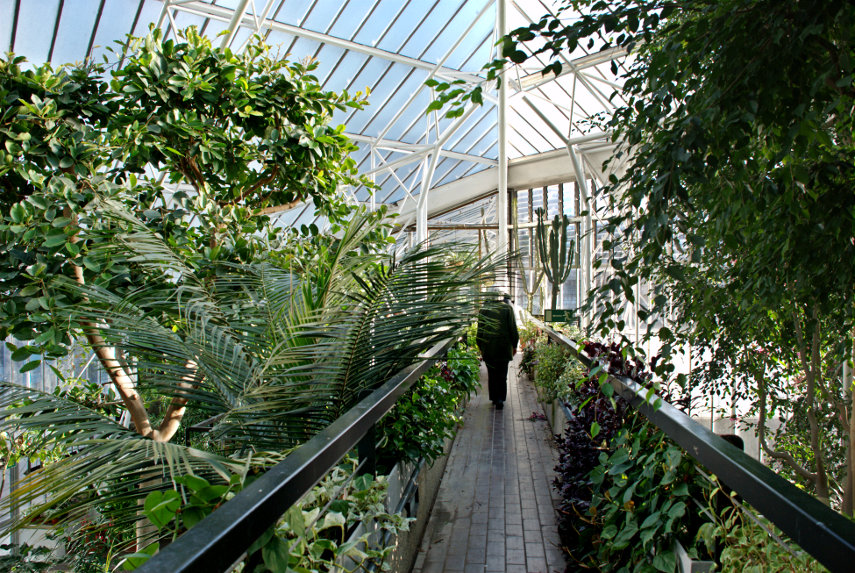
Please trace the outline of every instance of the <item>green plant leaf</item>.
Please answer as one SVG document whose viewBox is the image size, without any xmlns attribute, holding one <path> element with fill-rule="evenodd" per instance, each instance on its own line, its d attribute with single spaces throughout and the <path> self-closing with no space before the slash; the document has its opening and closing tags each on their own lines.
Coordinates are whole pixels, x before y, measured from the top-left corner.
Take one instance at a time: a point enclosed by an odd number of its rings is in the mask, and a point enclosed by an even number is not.
<svg viewBox="0 0 855 573">
<path fill-rule="evenodd" d="M 159 542 L 155 542 L 146 546 L 140 551 L 126 556 L 122 566 L 124 571 L 131 571 L 136 569 L 141 566 L 146 562 L 154 555 L 156 554 L 159 549 Z"/>
<path fill-rule="evenodd" d="M 174 517 L 180 506 L 181 502 L 180 494 L 173 490 L 168 490 L 163 492 L 155 491 L 148 494 L 145 499 L 144 506 L 144 511 L 147 518 L 159 529 L 164 528 Z"/>
<path fill-rule="evenodd" d="M 676 555 L 672 549 L 662 549 L 656 553 L 653 558 L 652 565 L 659 571 L 670 573 L 674 572 L 677 566 Z"/>
</svg>

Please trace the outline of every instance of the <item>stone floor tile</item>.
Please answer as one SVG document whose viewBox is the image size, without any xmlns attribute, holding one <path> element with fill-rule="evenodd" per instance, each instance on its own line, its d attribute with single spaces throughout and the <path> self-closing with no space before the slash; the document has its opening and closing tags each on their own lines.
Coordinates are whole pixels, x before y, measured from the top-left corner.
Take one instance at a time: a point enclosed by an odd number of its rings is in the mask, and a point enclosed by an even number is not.
<svg viewBox="0 0 855 573">
<path fill-rule="evenodd" d="M 486 395 L 486 370 L 482 365 L 482 389 L 470 402 L 465 412 L 463 425 L 452 448 L 425 536 L 414 573 L 441 571 L 448 573 L 510 573 L 563 570 L 564 565 L 555 523 L 556 494 L 550 489 L 558 454 L 548 426 L 544 421 L 529 421 L 530 412 L 541 411 L 530 383 L 517 379 L 516 363 L 509 368 L 509 395 L 504 410 L 495 410 Z"/>
<path fill-rule="evenodd" d="M 526 560 L 525 550 L 509 549 L 506 552 L 506 562 L 510 564 L 525 564 Z"/>
</svg>

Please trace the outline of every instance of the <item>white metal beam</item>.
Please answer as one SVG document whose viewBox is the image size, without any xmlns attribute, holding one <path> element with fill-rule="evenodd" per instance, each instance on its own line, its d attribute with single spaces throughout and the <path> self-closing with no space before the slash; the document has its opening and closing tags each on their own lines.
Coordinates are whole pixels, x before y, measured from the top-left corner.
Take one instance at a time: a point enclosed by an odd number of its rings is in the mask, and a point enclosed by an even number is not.
<svg viewBox="0 0 855 573">
<path fill-rule="evenodd" d="M 224 50 L 230 47 L 241 21 L 246 14 L 248 6 L 250 0 L 241 0 L 239 4 L 234 11 L 232 15 L 227 28 L 227 32 L 224 36 L 220 48 Z"/>
<path fill-rule="evenodd" d="M 267 28 L 272 30 L 334 46 L 412 67 L 431 71 L 437 64 L 420 60 L 337 37 L 287 24 L 270 19 L 260 21 L 261 28 Z M 226 22 L 230 22 L 236 11 L 226 7 L 207 3 L 200 0 L 195 0 L 178 5 L 171 5 L 172 8 L 208 18 Z M 448 68 L 442 67 L 437 70 L 436 75 L 443 77 L 461 78 L 470 83 L 480 83 L 485 79 L 475 74 L 469 74 Z M 256 29 L 253 16 L 244 14 L 240 20 L 240 24 Z"/>
<path fill-rule="evenodd" d="M 573 67 L 563 66 L 561 73 L 557 76 L 551 73 L 545 75 L 540 72 L 536 72 L 523 77 L 519 81 L 515 87 L 520 90 L 525 91 L 531 90 L 565 75 L 571 74 L 594 66 L 614 60 L 626 55 L 626 49 L 616 47 L 576 58 L 570 61 Z"/>
<path fill-rule="evenodd" d="M 504 76 L 500 76 L 498 99 L 498 163 L 497 196 L 496 200 L 498 225 L 497 247 L 496 251 L 500 257 L 508 252 L 508 178 L 507 133 L 508 92 L 510 88 L 507 80 Z M 497 30 L 500 37 L 504 36 L 507 32 L 507 0 L 497 0 Z"/>
</svg>

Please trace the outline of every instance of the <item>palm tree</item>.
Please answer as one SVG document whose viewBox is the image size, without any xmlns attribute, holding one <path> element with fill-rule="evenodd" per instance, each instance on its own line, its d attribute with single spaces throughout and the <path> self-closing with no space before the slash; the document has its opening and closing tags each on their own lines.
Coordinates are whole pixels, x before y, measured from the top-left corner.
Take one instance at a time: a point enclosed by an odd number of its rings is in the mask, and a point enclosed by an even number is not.
<svg viewBox="0 0 855 573">
<path fill-rule="evenodd" d="M 130 373 L 139 401 L 168 400 L 157 434 L 123 426 L 115 420 L 71 400 L 10 384 L 2 384 L 0 431 L 37 434 L 44 448 L 59 448 L 69 455 L 59 461 L 35 470 L 15 484 L 11 496 L 0 501 L 0 511 L 28 506 L 18 521 L 4 525 L 3 532 L 48 516 L 59 525 L 71 523 L 93 510 L 114 527 L 129 526 L 139 519 L 137 503 L 153 490 L 175 487 L 174 478 L 188 473 L 221 482 L 272 463 L 266 451 L 280 452 L 294 447 L 336 419 L 364 394 L 409 364 L 434 343 L 456 333 L 470 323 L 477 309 L 479 285 L 503 262 L 473 257 L 471 247 L 452 245 L 413 249 L 398 257 L 359 250 L 366 236 L 376 231 L 376 217 L 357 215 L 334 244 L 317 272 L 295 276 L 272 262 L 224 265 L 213 273 L 195 266 L 118 204 L 103 200 L 102 211 L 123 230 L 116 240 L 88 256 L 108 258 L 116 248 L 132 253 L 131 263 L 162 274 L 163 281 L 122 296 L 104 287 L 67 281 L 64 287 L 85 294 L 85 302 L 72 310 L 67 320 L 78 320 L 91 330 L 89 340 L 114 348 L 123 370 Z M 212 418 L 209 452 L 170 442 L 188 408 Z"/>
</svg>

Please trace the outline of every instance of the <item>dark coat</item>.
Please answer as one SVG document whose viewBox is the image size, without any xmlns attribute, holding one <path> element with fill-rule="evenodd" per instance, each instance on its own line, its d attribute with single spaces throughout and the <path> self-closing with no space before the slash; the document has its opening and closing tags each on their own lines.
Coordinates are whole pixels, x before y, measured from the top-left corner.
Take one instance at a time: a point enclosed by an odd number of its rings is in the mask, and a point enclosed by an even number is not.
<svg viewBox="0 0 855 573">
<path fill-rule="evenodd" d="M 479 314 L 476 339 L 478 347 L 485 362 L 490 363 L 508 362 L 512 359 L 514 351 L 519 341 L 518 331 L 512 306 L 505 302 L 496 300 L 486 301 Z"/>
</svg>

